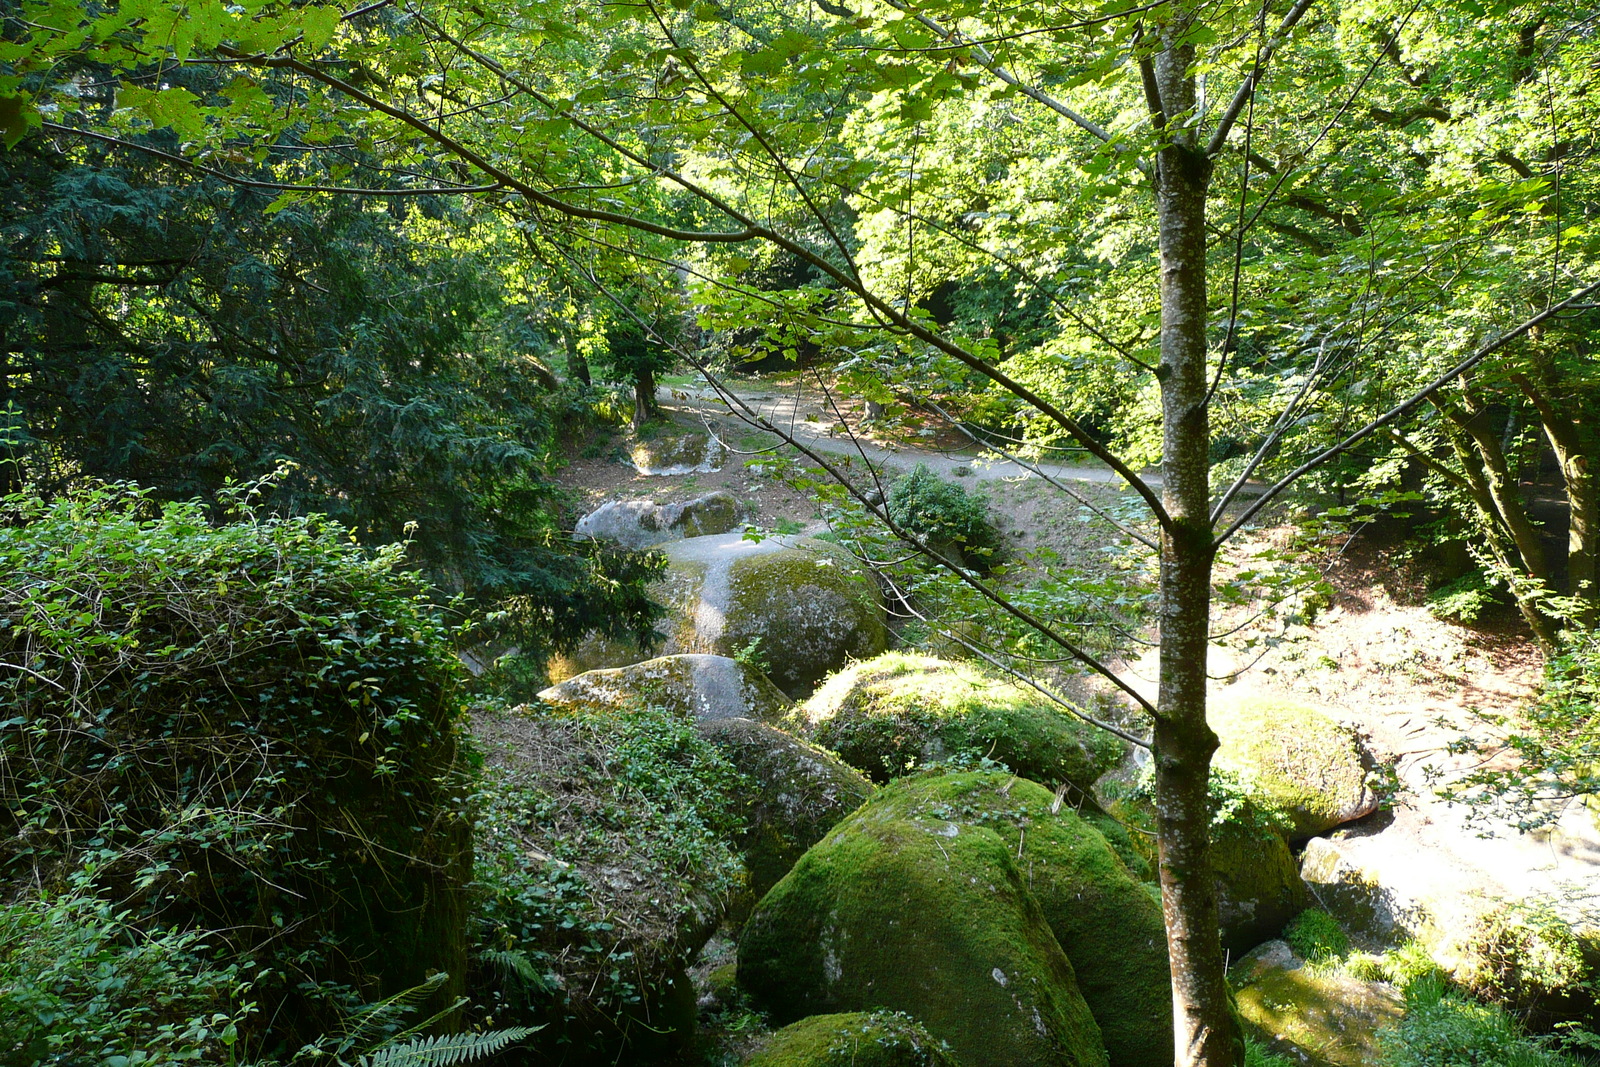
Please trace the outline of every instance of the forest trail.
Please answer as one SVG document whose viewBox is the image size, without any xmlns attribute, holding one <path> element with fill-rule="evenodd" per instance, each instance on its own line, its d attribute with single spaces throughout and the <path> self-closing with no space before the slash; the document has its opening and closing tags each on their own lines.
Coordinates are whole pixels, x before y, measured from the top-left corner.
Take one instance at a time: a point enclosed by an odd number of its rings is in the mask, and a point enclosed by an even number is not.
<svg viewBox="0 0 1600 1067">
<path fill-rule="evenodd" d="M 914 442 L 894 441 L 873 434 L 870 424 L 862 425 L 860 402 L 837 396 L 837 409 L 817 390 L 796 391 L 746 382 L 724 382 L 724 388 L 758 415 L 811 449 L 828 454 L 858 456 L 873 464 L 908 470 L 920 463 L 945 478 L 959 477 L 977 481 L 1019 481 L 1040 477 L 1105 484 L 1125 485 L 1119 474 L 1087 457 L 1081 462 L 1024 463 L 994 455 L 954 431 L 930 435 Z M 657 398 L 665 408 L 717 420 L 717 425 L 735 429 L 718 433 L 729 445 L 737 445 L 737 436 L 728 441 L 729 434 L 757 432 L 755 427 L 730 410 L 709 385 L 699 383 L 660 387 Z M 1153 487 L 1161 486 L 1160 473 L 1153 470 L 1140 473 L 1145 483 Z"/>
</svg>

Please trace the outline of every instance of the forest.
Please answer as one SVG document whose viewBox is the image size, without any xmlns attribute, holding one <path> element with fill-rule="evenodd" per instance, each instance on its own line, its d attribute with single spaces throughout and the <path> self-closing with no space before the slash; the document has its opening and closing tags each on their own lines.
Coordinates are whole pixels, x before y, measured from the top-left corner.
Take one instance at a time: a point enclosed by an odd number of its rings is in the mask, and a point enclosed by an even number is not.
<svg viewBox="0 0 1600 1067">
<path fill-rule="evenodd" d="M 1590 457 L 1600 445 L 1600 8 L 1534 0 L 1098 0 L 1074 6 L 953 0 L 367 0 L 0 0 L 0 1065 L 504 1064 L 858 1067 L 1589 1067 L 1600 1062 L 1600 502 Z"/>
</svg>

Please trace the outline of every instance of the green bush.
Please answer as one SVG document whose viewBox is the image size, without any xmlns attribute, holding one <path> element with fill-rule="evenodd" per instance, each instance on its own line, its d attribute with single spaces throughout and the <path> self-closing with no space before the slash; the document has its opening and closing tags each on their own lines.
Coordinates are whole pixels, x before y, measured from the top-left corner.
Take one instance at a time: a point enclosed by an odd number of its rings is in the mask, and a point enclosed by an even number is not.
<svg viewBox="0 0 1600 1067">
<path fill-rule="evenodd" d="M 1552 1048 L 1546 1041 L 1528 1036 L 1514 1018 L 1498 1006 L 1483 1004 L 1451 992 L 1447 983 L 1437 974 L 1427 974 L 1411 982 L 1405 989 L 1405 1013 L 1397 1025 L 1381 1035 L 1385 1056 L 1383 1067 L 1590 1067 L 1581 1060 Z"/>
<path fill-rule="evenodd" d="M 258 1013 L 250 996 L 254 970 L 249 961 L 220 962 L 202 934 L 164 928 L 142 929 L 129 914 L 91 893 L 92 867 L 61 893 L 29 898 L 0 907 L 0 1062 L 8 1067 L 81 1063 L 152 1065 L 183 1062 L 226 1062 L 240 1037 L 240 1026 Z"/>
<path fill-rule="evenodd" d="M 222 502 L 237 509 L 234 520 L 218 526 L 198 503 L 159 504 L 137 490 L 113 487 L 58 502 L 9 497 L 0 526 L 0 660 L 14 668 L 0 676 L 0 887 L 74 891 L 104 901 L 122 930 L 170 931 L 189 952 L 201 944 L 252 967 L 251 997 L 262 1009 L 239 1021 L 264 1054 L 277 1055 L 337 1024 L 352 1007 L 422 984 L 433 971 L 452 974 L 436 991 L 436 1004 L 453 1004 L 462 987 L 469 828 L 457 769 L 458 670 L 444 622 L 414 591 L 418 580 L 397 570 L 401 548 L 365 551 L 342 526 L 317 517 L 278 519 L 255 514 L 243 490 Z"/>
<path fill-rule="evenodd" d="M 1303 911 L 1292 920 L 1284 930 L 1283 937 L 1297 955 L 1309 962 L 1317 963 L 1341 959 L 1349 954 L 1350 944 L 1348 936 L 1335 919 L 1325 911 L 1313 908 Z"/>
<path fill-rule="evenodd" d="M 953 547 L 967 566 L 986 571 L 994 564 L 1001 542 L 1000 536 L 988 519 L 986 503 L 958 485 L 942 481 L 922 463 L 891 485 L 886 501 L 888 514 L 895 524 L 933 550 L 946 554 Z"/>
</svg>

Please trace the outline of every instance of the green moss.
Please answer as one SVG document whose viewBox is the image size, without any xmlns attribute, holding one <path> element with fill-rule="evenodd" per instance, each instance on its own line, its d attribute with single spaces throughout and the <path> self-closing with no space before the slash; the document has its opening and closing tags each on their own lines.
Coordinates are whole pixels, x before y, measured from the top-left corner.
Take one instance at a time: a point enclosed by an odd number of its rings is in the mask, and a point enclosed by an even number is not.
<svg viewBox="0 0 1600 1067">
<path fill-rule="evenodd" d="M 1236 772 L 1266 803 L 1289 814 L 1292 839 L 1309 837 L 1376 810 L 1377 798 L 1368 786 L 1369 761 L 1352 731 L 1312 708 L 1282 700 L 1217 701 L 1210 710 L 1210 720 L 1222 743 L 1215 760 L 1218 767 Z"/>
<path fill-rule="evenodd" d="M 1001 837 L 1075 971 L 1079 989 L 1098 1024 L 1111 1061 L 1121 1067 L 1165 1067 L 1172 1062 L 1171 991 L 1162 911 L 1095 827 L 1039 785 L 1002 773 L 956 773 L 909 778 L 885 789 L 878 803 L 908 821 L 948 820 L 963 827 L 986 827 Z"/>
<path fill-rule="evenodd" d="M 797 713 L 816 741 L 838 752 L 842 758 L 880 782 L 953 757 L 990 758 L 1028 779 L 1046 783 L 1069 782 L 1084 792 L 1125 754 L 1123 743 L 1051 705 L 1037 693 L 987 674 L 976 665 L 892 652 L 852 666 L 830 678 Z"/>
<path fill-rule="evenodd" d="M 887 631 L 876 585 L 858 561 L 841 547 L 812 539 L 800 539 L 793 550 L 747 556 L 734 561 L 729 572 L 729 600 L 717 649 L 728 655 L 759 637 L 771 679 L 787 693 L 809 692 L 829 671 L 840 668 L 848 660 L 875 656 L 887 646 Z"/>
<path fill-rule="evenodd" d="M 947 1045 L 932 1037 L 921 1025 L 902 1013 L 881 1011 L 869 1013 L 845 1013 L 810 1017 L 776 1032 L 763 1049 L 748 1061 L 745 1067 L 960 1067 Z"/>
<path fill-rule="evenodd" d="M 885 1007 L 910 1012 L 950 1045 L 968 1067 L 1028 1064 L 1043 1067 L 1088 1067 L 1107 1063 L 1098 1028 L 1077 987 L 1072 965 L 1059 947 L 1014 858 L 1015 848 L 988 826 L 964 825 L 929 812 L 908 818 L 897 790 L 881 793 L 812 848 L 758 906 L 741 937 L 739 959 L 741 983 L 780 1023 L 815 1014 Z"/>
<path fill-rule="evenodd" d="M 1398 994 L 1386 984 L 1360 980 L 1338 972 L 1304 967 L 1282 942 L 1271 942 L 1239 963 L 1245 982 L 1235 996 L 1248 1035 L 1277 1051 L 1291 1054 L 1296 1060 L 1334 1067 L 1361 1067 L 1382 1062 L 1378 1032 L 1400 1018 L 1402 1008 Z"/>
</svg>

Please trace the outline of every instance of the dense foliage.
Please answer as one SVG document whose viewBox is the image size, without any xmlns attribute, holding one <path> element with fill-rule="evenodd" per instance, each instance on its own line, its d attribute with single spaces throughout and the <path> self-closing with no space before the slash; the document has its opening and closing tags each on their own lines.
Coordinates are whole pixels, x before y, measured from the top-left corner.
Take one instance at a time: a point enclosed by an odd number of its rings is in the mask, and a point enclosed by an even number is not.
<svg viewBox="0 0 1600 1067">
<path fill-rule="evenodd" d="M 324 518 L 275 518 L 256 512 L 252 493 L 233 491 L 234 521 L 214 527 L 199 504 L 158 504 L 143 492 L 115 487 L 52 503 L 21 495 L 8 499 L 0 536 L 0 829 L 0 880 L 12 890 L 34 886 L 45 895 L 7 910 L 4 921 L 20 931 L 62 921 L 34 945 L 7 942 L 7 967 L 24 968 L 54 941 L 60 960 L 27 983 L 28 996 L 7 999 L 5 1035 L 70 1056 L 94 1054 L 96 1040 L 196 1051 L 236 1038 L 256 1053 L 280 1053 L 334 1027 L 350 1008 L 421 984 L 434 971 L 452 975 L 432 999 L 447 1007 L 461 988 L 465 967 L 465 887 L 471 859 L 464 787 L 457 763 L 460 678 L 446 626 L 398 565 L 399 546 L 371 554 L 352 541 L 348 530 Z M 187 975 L 158 995 L 153 990 L 180 970 Z"/>
</svg>

